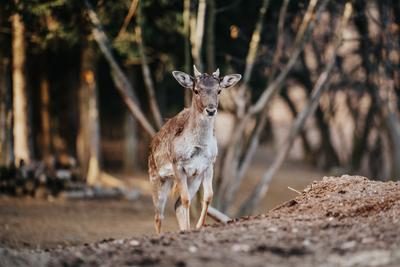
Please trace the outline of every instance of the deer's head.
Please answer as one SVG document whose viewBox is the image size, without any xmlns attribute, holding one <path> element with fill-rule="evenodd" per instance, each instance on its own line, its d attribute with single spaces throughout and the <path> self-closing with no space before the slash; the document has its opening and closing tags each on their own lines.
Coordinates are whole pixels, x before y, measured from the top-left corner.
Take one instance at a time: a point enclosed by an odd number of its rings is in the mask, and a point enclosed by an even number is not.
<svg viewBox="0 0 400 267">
<path fill-rule="evenodd" d="M 173 71 L 173 75 L 180 85 L 193 91 L 193 106 L 198 112 L 210 117 L 213 117 L 217 112 L 219 97 L 219 95 L 222 89 L 227 89 L 235 85 L 241 78 L 241 74 L 233 74 L 219 77 L 219 68 L 214 73 L 210 74 L 204 73 L 200 73 L 194 65 L 194 77 L 186 73 L 179 71 Z"/>
</svg>

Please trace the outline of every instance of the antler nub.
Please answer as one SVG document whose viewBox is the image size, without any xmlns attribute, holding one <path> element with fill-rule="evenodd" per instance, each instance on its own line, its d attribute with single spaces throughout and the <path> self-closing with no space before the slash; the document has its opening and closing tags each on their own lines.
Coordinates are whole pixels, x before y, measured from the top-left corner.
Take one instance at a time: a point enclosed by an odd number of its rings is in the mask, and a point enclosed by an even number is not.
<svg viewBox="0 0 400 267">
<path fill-rule="evenodd" d="M 219 68 L 212 74 L 215 78 L 219 78 L 220 73 Z"/>
<path fill-rule="evenodd" d="M 198 71 L 195 65 L 193 65 L 194 69 L 194 73 L 195 77 L 201 76 L 201 72 Z"/>
</svg>

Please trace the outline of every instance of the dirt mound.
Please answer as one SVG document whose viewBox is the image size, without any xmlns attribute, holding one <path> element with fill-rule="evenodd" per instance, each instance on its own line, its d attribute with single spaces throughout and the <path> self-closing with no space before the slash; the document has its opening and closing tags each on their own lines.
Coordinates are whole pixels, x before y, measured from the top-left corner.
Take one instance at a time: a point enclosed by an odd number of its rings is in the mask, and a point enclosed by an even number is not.
<svg viewBox="0 0 400 267">
<path fill-rule="evenodd" d="M 171 233 L 166 233 L 160 236 L 153 235 L 121 240 L 106 240 L 102 242 L 75 247 L 48 251 L 20 251 L 0 250 L 0 265 L 6 265 L 92 266 L 271 266 L 400 266 L 400 182 L 373 182 L 363 177 L 343 176 L 341 177 L 326 177 L 321 181 L 312 183 L 296 198 L 263 215 L 235 220 L 226 225 L 213 225 L 198 231 Z"/>
<path fill-rule="evenodd" d="M 273 210 L 272 214 L 280 213 L 281 214 L 298 216 L 304 214 L 318 216 L 322 216 L 343 218 L 351 216 L 370 216 L 393 208 L 398 210 L 400 206 L 400 199 L 399 182 L 383 182 L 371 181 L 364 177 L 343 175 L 342 177 L 324 177 L 322 181 L 314 182 L 305 189 L 301 195 L 283 205 L 278 207 Z"/>
</svg>

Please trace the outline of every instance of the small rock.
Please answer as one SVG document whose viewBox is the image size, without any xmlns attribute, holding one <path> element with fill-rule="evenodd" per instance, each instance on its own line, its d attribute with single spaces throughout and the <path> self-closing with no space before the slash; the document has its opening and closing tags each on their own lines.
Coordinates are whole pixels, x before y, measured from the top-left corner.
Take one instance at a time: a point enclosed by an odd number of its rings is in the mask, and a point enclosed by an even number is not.
<svg viewBox="0 0 400 267">
<path fill-rule="evenodd" d="M 376 241 L 375 238 L 371 237 L 366 237 L 362 239 L 361 242 L 361 243 L 366 244 L 374 243 Z"/>
<path fill-rule="evenodd" d="M 120 239 L 121 240 L 116 240 L 112 242 L 115 244 L 120 245 L 124 244 L 124 240 Z"/>
<path fill-rule="evenodd" d="M 239 252 L 248 252 L 250 250 L 250 246 L 246 244 L 234 244 L 231 249 L 232 251 Z"/>
<path fill-rule="evenodd" d="M 305 239 L 303 242 L 303 245 L 307 247 L 311 245 L 311 241 L 309 239 Z"/>
<path fill-rule="evenodd" d="M 268 228 L 268 231 L 271 232 L 277 232 L 278 230 L 278 228 L 276 227 L 272 227 Z"/>
<path fill-rule="evenodd" d="M 352 248 L 356 246 L 357 242 L 355 241 L 349 241 L 344 243 L 339 247 L 343 250 L 347 250 Z"/>
<path fill-rule="evenodd" d="M 141 243 L 137 240 L 131 240 L 129 243 L 129 245 L 134 246 L 139 246 L 140 244 Z"/>
<path fill-rule="evenodd" d="M 189 248 L 189 252 L 193 253 L 197 252 L 197 247 L 195 246 L 190 246 Z"/>
<path fill-rule="evenodd" d="M 103 250 L 108 248 L 109 246 L 108 247 L 107 243 L 100 243 L 99 245 L 98 243 L 98 248 L 102 249 Z"/>
</svg>

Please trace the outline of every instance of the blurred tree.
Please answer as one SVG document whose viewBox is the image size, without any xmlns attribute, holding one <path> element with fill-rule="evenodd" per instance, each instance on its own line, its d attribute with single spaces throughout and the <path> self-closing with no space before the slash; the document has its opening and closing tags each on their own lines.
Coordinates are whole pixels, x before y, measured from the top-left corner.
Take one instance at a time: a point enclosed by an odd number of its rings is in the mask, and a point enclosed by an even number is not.
<svg viewBox="0 0 400 267">
<path fill-rule="evenodd" d="M 0 27 L 3 31 L 0 32 L 0 42 L 2 45 L 0 48 L 0 166 L 4 166 L 13 163 L 12 152 L 12 108 L 11 97 L 12 91 L 10 75 L 10 64 L 11 58 L 10 51 L 11 35 L 4 29 L 10 28 L 10 23 L 7 19 L 7 14 L 6 10 L 8 6 L 3 4 L 0 8 Z"/>
<path fill-rule="evenodd" d="M 99 115 L 96 76 L 96 58 L 95 53 L 90 44 L 85 44 L 82 50 L 81 71 L 81 83 L 79 97 L 81 112 L 80 121 L 80 131 L 78 137 L 78 148 L 82 170 L 88 170 L 84 173 L 88 184 L 93 186 L 98 184 L 100 176 L 100 165 L 101 161 L 100 156 L 100 136 Z"/>
<path fill-rule="evenodd" d="M 14 142 L 15 164 L 18 165 L 22 160 L 26 163 L 30 163 L 32 155 L 29 143 L 29 137 L 30 131 L 28 110 L 29 100 L 26 84 L 25 67 L 26 56 L 25 29 L 23 18 L 19 11 L 15 11 L 11 18 L 12 22 L 12 52 L 13 56 L 12 58 L 13 72 L 12 76 L 13 80 L 13 102 L 14 126 L 13 130 L 14 138 Z M 17 0 L 15 2 L 17 5 L 21 3 Z"/>
<path fill-rule="evenodd" d="M 50 100 L 49 81 L 47 77 L 47 73 L 44 73 L 41 79 L 40 84 L 40 100 L 41 98 L 40 104 L 41 114 L 42 130 L 41 128 L 42 136 L 42 152 L 44 160 L 49 163 L 51 156 L 52 149 L 51 148 L 51 134 L 50 119 L 49 108 L 50 104 Z"/>
</svg>

